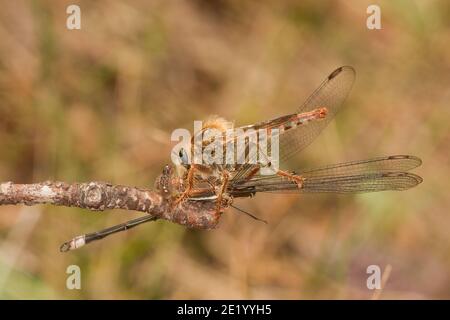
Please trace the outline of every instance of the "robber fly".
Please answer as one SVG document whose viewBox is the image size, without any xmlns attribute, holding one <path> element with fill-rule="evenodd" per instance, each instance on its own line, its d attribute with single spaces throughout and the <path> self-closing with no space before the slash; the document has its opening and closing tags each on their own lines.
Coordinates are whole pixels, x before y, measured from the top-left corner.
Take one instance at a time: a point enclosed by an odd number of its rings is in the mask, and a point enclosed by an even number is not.
<svg viewBox="0 0 450 320">
<path fill-rule="evenodd" d="M 178 184 L 183 191 L 176 194 L 175 204 L 188 199 L 192 201 L 210 199 L 216 199 L 218 211 L 224 198 L 250 197 L 260 192 L 320 192 L 353 193 L 371 192 L 391 190 L 404 190 L 413 187 L 422 182 L 421 178 L 414 174 L 407 172 L 421 164 L 421 160 L 417 157 L 406 155 L 397 155 L 338 164 L 315 169 L 296 172 L 278 169 L 271 174 L 261 174 L 262 164 L 256 163 L 213 165 L 207 165 L 187 163 L 189 149 L 181 148 L 179 152 L 180 162 L 176 171 L 179 178 Z M 333 71 L 295 113 L 241 128 L 244 132 L 249 129 L 259 130 L 264 129 L 271 130 L 275 128 L 279 130 L 279 153 L 280 161 L 284 162 L 311 143 L 334 117 L 346 98 L 353 84 L 355 77 L 355 70 L 347 65 Z M 232 124 L 220 118 L 215 118 L 205 123 L 201 131 L 195 134 L 199 135 L 211 128 L 225 132 Z M 204 148 L 210 142 L 206 141 L 203 145 Z M 224 139 L 224 145 L 228 142 Z"/>
<path fill-rule="evenodd" d="M 198 164 L 187 161 L 192 154 L 195 137 L 202 135 L 208 130 L 214 129 L 224 133 L 223 148 L 232 140 L 237 140 L 238 136 L 226 137 L 225 132 L 233 128 L 233 124 L 221 118 L 215 117 L 205 122 L 200 131 L 195 132 L 190 144 L 178 150 L 177 156 L 179 160 L 175 166 L 166 166 L 162 175 L 157 179 L 156 186 L 159 191 L 170 200 L 174 207 L 186 201 L 214 201 L 217 209 L 217 219 L 211 219 L 206 228 L 214 228 L 223 209 L 231 205 L 234 198 L 251 197 L 261 192 L 334 193 L 358 193 L 409 189 L 421 183 L 423 178 L 408 171 L 421 165 L 421 159 L 410 155 L 396 155 L 343 163 L 307 170 L 292 171 L 277 168 L 270 174 L 262 174 L 261 170 L 272 165 L 270 161 L 260 162 L 250 161 L 252 156 L 245 154 L 245 163 Z M 294 113 L 252 125 L 238 128 L 237 133 L 252 129 L 257 131 L 262 129 L 270 131 L 277 129 L 279 134 L 279 160 L 282 164 L 310 144 L 336 115 L 352 87 L 355 77 L 355 70 L 349 66 L 343 66 L 333 71 L 311 95 L 301 107 Z M 150 217 L 143 217 L 124 224 L 95 234 L 102 237 L 154 219 Z M 202 140 L 202 148 L 206 148 L 212 141 Z M 247 152 L 251 145 L 245 145 L 245 151 Z"/>
</svg>

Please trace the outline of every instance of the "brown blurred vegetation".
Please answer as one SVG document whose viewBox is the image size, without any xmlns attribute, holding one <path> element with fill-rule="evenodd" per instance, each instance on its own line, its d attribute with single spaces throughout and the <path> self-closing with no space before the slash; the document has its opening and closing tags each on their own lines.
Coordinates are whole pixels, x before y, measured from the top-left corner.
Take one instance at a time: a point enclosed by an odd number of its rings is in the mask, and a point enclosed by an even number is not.
<svg viewBox="0 0 450 320">
<path fill-rule="evenodd" d="M 424 184 L 406 192 L 391 192 L 363 195 L 260 195 L 236 204 L 269 221 L 266 226 L 230 209 L 223 217 L 219 229 L 209 232 L 190 230 L 165 222 L 152 223 L 65 255 L 58 252 L 58 244 L 76 235 L 100 229 L 138 216 L 134 213 L 117 211 L 99 214 L 72 208 L 7 206 L 0 208 L 0 298 L 332 298 L 369 298 L 373 293 L 366 288 L 367 265 L 392 265 L 392 272 L 381 298 L 450 298 L 450 238 L 449 161 L 450 5 L 448 1 L 380 1 L 383 30 L 371 31 L 366 28 L 366 8 L 372 1 L 215 1 L 0 1 L 0 180 L 27 183 L 45 180 L 81 181 L 98 180 L 148 187 L 170 159 L 170 133 L 177 127 L 192 129 L 193 121 L 217 114 L 243 125 L 281 115 L 295 110 L 331 70 L 343 64 L 355 66 L 358 78 L 343 110 L 317 140 L 291 164 L 301 168 L 391 154 L 412 154 L 421 157 L 425 163 L 415 172 L 424 177 Z M 82 30 L 66 30 L 66 6 L 76 3 L 82 7 Z M 78 264 L 82 271 L 82 290 L 66 290 L 67 265 Z"/>
</svg>

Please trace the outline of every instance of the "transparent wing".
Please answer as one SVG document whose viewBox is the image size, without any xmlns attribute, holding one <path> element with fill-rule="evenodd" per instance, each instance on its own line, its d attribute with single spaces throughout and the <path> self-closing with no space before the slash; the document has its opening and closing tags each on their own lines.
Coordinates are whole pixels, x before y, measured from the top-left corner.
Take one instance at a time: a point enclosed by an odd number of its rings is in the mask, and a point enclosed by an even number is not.
<svg viewBox="0 0 450 320">
<path fill-rule="evenodd" d="M 421 165 L 422 162 L 420 158 L 409 155 L 395 155 L 393 156 L 380 157 L 364 160 L 354 161 L 338 164 L 326 166 L 310 170 L 306 170 L 299 173 L 301 175 L 306 177 L 331 176 L 337 176 L 367 173 L 381 173 L 397 171 L 409 171 Z"/>
<path fill-rule="evenodd" d="M 256 176 L 248 181 L 241 180 L 230 186 L 229 191 L 233 196 L 238 197 L 248 196 L 257 192 L 321 192 L 325 193 L 329 192 L 340 193 L 359 193 L 392 190 L 405 190 L 413 187 L 422 182 L 422 178 L 415 174 L 406 172 L 420 165 L 421 161 L 418 157 L 406 155 L 382 157 L 367 160 L 355 161 L 318 168 L 297 173 L 305 179 L 302 188 L 299 189 L 296 184 L 281 177 L 276 175 L 268 176 Z"/>
<path fill-rule="evenodd" d="M 328 111 L 327 116 L 319 121 L 313 121 L 304 126 L 299 126 L 292 130 L 288 130 L 280 136 L 280 162 L 285 161 L 307 146 L 313 141 L 335 116 L 346 98 L 353 85 L 355 78 L 355 70 L 349 66 L 343 66 L 333 71 L 312 94 L 299 109 L 298 113 L 308 112 L 318 108 L 325 107 Z"/>
<path fill-rule="evenodd" d="M 305 148 L 313 141 L 335 116 L 347 96 L 353 85 L 355 77 L 355 70 L 349 66 L 343 66 L 333 71 L 311 95 L 299 109 L 297 113 L 240 128 L 246 130 L 250 128 L 256 130 L 261 129 L 276 128 L 284 125 L 288 122 L 297 114 L 310 112 L 319 108 L 327 108 L 327 114 L 323 119 L 311 121 L 304 125 L 300 125 L 292 128 L 281 133 L 279 139 L 279 157 L 280 163 L 283 163 L 295 154 Z M 236 180 L 245 177 L 254 166 L 242 166 L 235 176 Z M 269 144 L 267 152 L 271 153 L 271 149 Z"/>
</svg>

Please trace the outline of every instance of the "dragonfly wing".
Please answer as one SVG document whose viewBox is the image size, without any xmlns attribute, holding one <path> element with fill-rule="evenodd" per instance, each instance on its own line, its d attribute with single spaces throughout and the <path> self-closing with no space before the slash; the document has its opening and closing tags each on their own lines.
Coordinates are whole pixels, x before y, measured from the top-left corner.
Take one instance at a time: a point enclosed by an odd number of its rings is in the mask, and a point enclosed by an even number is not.
<svg viewBox="0 0 450 320">
<path fill-rule="evenodd" d="M 309 112 L 315 109 L 325 107 L 327 110 L 327 116 L 319 121 L 313 121 L 303 126 L 299 126 L 294 129 L 287 131 L 280 135 L 280 143 L 279 147 L 280 153 L 280 161 L 282 162 L 287 160 L 295 154 L 309 145 L 313 141 L 335 116 L 353 86 L 356 74 L 354 69 L 349 66 L 343 66 L 333 71 L 311 95 L 299 109 L 299 113 Z"/>
<path fill-rule="evenodd" d="M 422 178 L 412 173 L 400 172 L 393 172 L 389 173 L 358 174 L 352 176 L 332 177 L 315 177 L 305 180 L 301 189 L 297 188 L 296 184 L 289 181 L 282 180 L 277 178 L 268 185 L 260 186 L 257 185 L 251 188 L 243 189 L 242 188 L 231 194 L 237 198 L 241 194 L 246 194 L 260 192 L 289 193 L 354 193 L 361 193 L 385 191 L 392 190 L 390 191 L 398 190 L 396 191 L 406 190 L 415 186 L 422 182 Z M 251 192 L 247 189 L 253 189 Z"/>
<path fill-rule="evenodd" d="M 378 157 L 366 160 L 352 161 L 339 164 L 330 165 L 310 170 L 302 170 L 299 174 L 306 177 L 329 176 L 345 176 L 357 174 L 382 173 L 400 171 L 409 171 L 421 165 L 422 161 L 417 157 L 409 155 L 393 155 L 395 156 Z"/>
<path fill-rule="evenodd" d="M 236 183 L 229 192 L 236 197 L 243 196 L 253 193 L 260 192 L 277 192 L 281 193 L 292 192 L 319 192 L 326 193 L 330 192 L 339 193 L 359 193 L 392 190 L 405 190 L 414 187 L 422 182 L 422 178 L 412 173 L 405 172 L 419 166 L 422 162 L 419 158 L 407 155 L 400 155 L 396 156 L 381 157 L 367 160 L 348 162 L 296 173 L 305 179 L 302 188 L 299 189 L 296 184 L 277 175 L 266 176 L 258 175 L 246 182 Z"/>
<path fill-rule="evenodd" d="M 326 108 L 326 117 L 314 120 L 302 125 L 292 127 L 288 130 L 280 131 L 279 142 L 279 158 L 280 162 L 284 162 L 296 153 L 308 146 L 320 133 L 334 117 L 350 91 L 355 79 L 355 72 L 353 68 L 349 66 L 343 66 L 333 71 L 312 94 L 299 109 L 297 113 L 239 128 L 245 131 L 251 129 L 255 130 L 264 129 L 285 128 L 292 123 L 293 119 L 301 114 L 306 114 L 322 108 Z M 241 167 L 232 180 L 237 181 L 247 176 L 254 169 L 255 165 L 250 165 Z M 271 146 L 269 143 L 267 150 L 271 155 Z M 256 163 L 255 159 L 248 159 L 250 163 Z"/>
</svg>

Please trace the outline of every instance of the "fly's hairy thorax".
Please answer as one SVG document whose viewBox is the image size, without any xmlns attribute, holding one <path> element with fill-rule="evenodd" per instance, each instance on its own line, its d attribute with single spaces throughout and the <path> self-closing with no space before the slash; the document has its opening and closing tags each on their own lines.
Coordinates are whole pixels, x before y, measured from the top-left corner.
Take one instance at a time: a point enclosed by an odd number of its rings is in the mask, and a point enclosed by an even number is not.
<svg viewBox="0 0 450 320">
<path fill-rule="evenodd" d="M 226 147 L 227 133 L 231 133 L 234 127 L 233 123 L 223 118 L 217 116 L 213 116 L 206 120 L 203 124 L 201 131 L 195 133 L 191 141 L 192 154 L 194 154 L 194 145 L 198 139 L 201 143 L 201 153 L 203 155 L 207 148 L 213 149 L 210 153 L 213 158 L 215 156 L 215 152 L 214 148 L 212 148 L 214 143 L 217 149 L 219 146 L 222 152 L 220 161 L 212 163 L 207 163 L 195 164 L 196 168 L 200 174 L 206 179 L 207 177 L 214 176 L 219 177 L 221 171 L 230 167 L 229 165 L 226 165 L 225 157 L 226 153 Z"/>
</svg>

